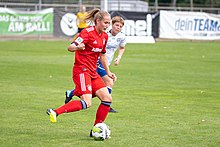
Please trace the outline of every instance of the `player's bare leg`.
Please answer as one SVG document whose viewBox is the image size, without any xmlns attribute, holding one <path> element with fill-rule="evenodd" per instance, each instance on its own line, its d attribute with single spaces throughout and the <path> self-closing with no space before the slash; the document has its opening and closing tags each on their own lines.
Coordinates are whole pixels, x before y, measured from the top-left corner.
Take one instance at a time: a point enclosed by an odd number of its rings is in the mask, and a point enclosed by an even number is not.
<svg viewBox="0 0 220 147">
<path fill-rule="evenodd" d="M 102 76 L 102 78 L 107 87 L 109 94 L 113 93 L 112 92 L 112 88 L 114 84 L 113 78 L 112 80 L 109 76 L 105 75 L 106 76 Z M 116 113 L 117 111 L 111 107 L 110 108 L 109 112 Z"/>
</svg>

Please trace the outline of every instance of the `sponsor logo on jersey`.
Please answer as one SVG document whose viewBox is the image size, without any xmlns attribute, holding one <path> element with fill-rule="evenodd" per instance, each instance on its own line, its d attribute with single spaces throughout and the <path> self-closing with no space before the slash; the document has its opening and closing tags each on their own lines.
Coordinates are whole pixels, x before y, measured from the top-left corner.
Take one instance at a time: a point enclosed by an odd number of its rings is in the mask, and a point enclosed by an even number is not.
<svg viewBox="0 0 220 147">
<path fill-rule="evenodd" d="M 95 52 L 101 52 L 103 50 L 99 48 L 93 48 L 92 51 Z"/>
<path fill-rule="evenodd" d="M 83 41 L 84 40 L 80 37 L 76 37 L 78 38 L 75 40 L 76 43 L 81 44 Z"/>
</svg>

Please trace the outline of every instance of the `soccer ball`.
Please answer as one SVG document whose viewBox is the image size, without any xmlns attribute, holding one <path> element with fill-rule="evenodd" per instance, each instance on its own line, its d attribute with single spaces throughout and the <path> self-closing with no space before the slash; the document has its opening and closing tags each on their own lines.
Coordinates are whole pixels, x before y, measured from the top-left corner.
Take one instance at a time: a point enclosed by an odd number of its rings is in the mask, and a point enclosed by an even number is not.
<svg viewBox="0 0 220 147">
<path fill-rule="evenodd" d="M 95 125 L 92 130 L 92 136 L 93 136 L 95 140 L 100 141 L 102 141 L 110 138 L 110 134 L 111 132 L 108 126 L 104 123 L 99 123 Z"/>
</svg>

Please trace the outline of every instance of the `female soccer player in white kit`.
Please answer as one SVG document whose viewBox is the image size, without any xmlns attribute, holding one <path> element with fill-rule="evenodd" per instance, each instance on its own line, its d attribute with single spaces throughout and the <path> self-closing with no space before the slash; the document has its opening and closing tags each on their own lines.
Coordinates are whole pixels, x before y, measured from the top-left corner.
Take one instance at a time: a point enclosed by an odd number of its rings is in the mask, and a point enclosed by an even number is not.
<svg viewBox="0 0 220 147">
<path fill-rule="evenodd" d="M 114 63 L 115 66 L 119 65 L 121 59 L 123 55 L 125 50 L 126 40 L 125 34 L 121 32 L 122 29 L 124 25 L 124 21 L 122 17 L 118 16 L 116 16 L 112 18 L 112 26 L 111 30 L 107 32 L 108 36 L 108 41 L 106 47 L 106 54 L 108 62 L 108 66 L 110 66 L 113 60 L 114 59 Z M 114 82 L 113 79 L 108 76 L 105 70 L 100 61 L 99 59 L 98 61 L 98 65 L 97 72 L 102 78 L 107 87 L 110 94 L 112 93 L 112 88 L 114 84 L 115 80 Z M 66 93 L 66 98 L 65 103 L 67 103 L 71 100 L 74 95 L 74 90 L 67 90 Z M 118 50 L 118 54 L 116 58 L 115 59 L 114 58 L 114 55 L 117 50 Z M 112 108 L 111 108 L 109 112 L 118 112 Z"/>
</svg>

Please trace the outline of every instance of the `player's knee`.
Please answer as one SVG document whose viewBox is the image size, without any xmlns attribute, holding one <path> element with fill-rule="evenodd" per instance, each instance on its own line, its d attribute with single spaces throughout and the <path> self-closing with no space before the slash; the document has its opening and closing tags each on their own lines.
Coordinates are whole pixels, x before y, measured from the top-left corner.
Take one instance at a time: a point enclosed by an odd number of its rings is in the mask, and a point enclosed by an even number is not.
<svg viewBox="0 0 220 147">
<path fill-rule="evenodd" d="M 111 102 L 112 102 L 112 96 L 110 94 L 106 94 L 105 99 L 104 97 L 104 101 Z"/>
<path fill-rule="evenodd" d="M 106 87 L 104 88 L 103 88 L 97 91 L 96 94 L 99 98 L 101 101 L 105 101 L 112 102 L 112 98 L 108 91 Z"/>
</svg>

